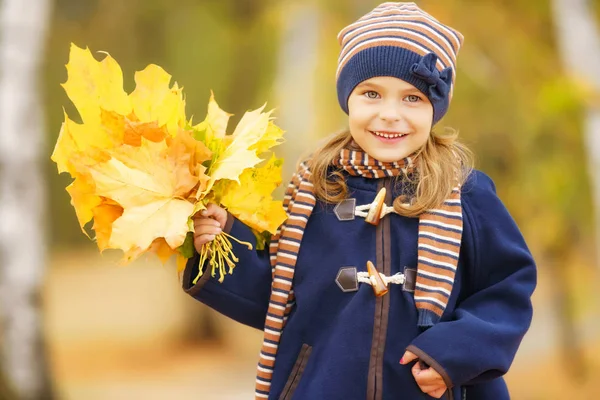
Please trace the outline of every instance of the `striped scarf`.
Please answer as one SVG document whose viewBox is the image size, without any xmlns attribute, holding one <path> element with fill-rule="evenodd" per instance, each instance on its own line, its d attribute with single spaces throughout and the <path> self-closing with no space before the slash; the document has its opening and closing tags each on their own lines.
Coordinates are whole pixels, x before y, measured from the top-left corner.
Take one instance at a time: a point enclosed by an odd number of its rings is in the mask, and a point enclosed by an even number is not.
<svg viewBox="0 0 600 400">
<path fill-rule="evenodd" d="M 292 285 L 297 257 L 305 228 L 316 202 L 311 179 L 311 173 L 306 163 L 302 163 L 287 188 L 284 198 L 284 206 L 289 217 L 273 237 L 270 244 L 270 259 L 273 270 L 273 279 L 269 305 L 266 317 L 263 342 L 258 363 L 255 396 L 256 400 L 268 398 L 277 351 L 284 326 L 295 301 Z M 430 326 L 438 321 L 446 307 L 453 285 L 462 235 L 462 216 L 460 196 L 460 190 L 457 186 L 448 198 L 440 207 L 421 214 L 419 218 L 417 278 L 414 299 L 419 314 L 418 323 L 422 327 Z M 341 151 L 340 156 L 333 164 L 353 176 L 361 176 L 373 179 L 398 176 L 412 172 L 416 169 L 411 158 L 391 163 L 382 163 L 370 157 L 365 152 L 345 149 Z"/>
</svg>

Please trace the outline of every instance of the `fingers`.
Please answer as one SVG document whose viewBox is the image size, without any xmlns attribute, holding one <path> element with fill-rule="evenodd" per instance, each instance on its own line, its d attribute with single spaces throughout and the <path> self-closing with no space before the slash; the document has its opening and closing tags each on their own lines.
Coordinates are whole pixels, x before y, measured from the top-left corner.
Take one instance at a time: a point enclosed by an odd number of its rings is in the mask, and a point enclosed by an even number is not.
<svg viewBox="0 0 600 400">
<path fill-rule="evenodd" d="M 425 393 L 434 398 L 441 398 L 447 390 L 447 388 L 445 387 L 440 389 L 428 392 L 425 392 Z"/>
<path fill-rule="evenodd" d="M 447 391 L 447 387 L 445 385 L 441 386 L 438 386 L 429 385 L 425 386 L 419 386 L 422 392 L 427 394 L 433 397 L 439 398 L 440 397 Z M 433 394 L 438 394 L 437 397 Z"/>
<path fill-rule="evenodd" d="M 227 211 L 213 203 L 210 203 L 205 210 L 202 211 L 193 216 L 194 228 L 194 246 L 199 253 L 205 244 L 214 240 L 216 236 L 222 233 L 227 221 Z"/>
<path fill-rule="evenodd" d="M 400 364 L 405 365 L 409 363 L 418 358 L 415 354 L 409 351 L 405 351 L 405 352 L 400 361 Z"/>
<path fill-rule="evenodd" d="M 420 389 L 425 393 L 430 395 L 434 397 L 431 393 L 436 393 L 441 390 L 440 396 L 444 393 L 447 388 L 445 383 L 442 377 L 433 368 L 421 369 L 418 362 L 413 366 L 412 371 L 413 375 Z"/>
<path fill-rule="evenodd" d="M 194 220 L 194 228 L 196 232 L 199 229 L 203 229 L 207 230 L 207 232 L 201 232 L 204 233 L 208 233 L 208 229 L 209 230 L 217 230 L 215 229 L 221 230 L 221 227 L 219 222 L 211 218 L 197 218 L 195 219 Z"/>
<path fill-rule="evenodd" d="M 194 236 L 195 238 L 200 236 L 209 235 L 215 236 L 221 233 L 222 233 L 222 229 L 218 226 L 210 224 L 197 224 L 199 225 L 195 225 L 195 229 Z"/>
<path fill-rule="evenodd" d="M 201 217 L 211 218 L 219 222 L 221 229 L 225 227 L 227 220 L 227 214 L 226 210 L 220 207 L 213 203 L 208 203 L 206 210 L 204 210 L 200 213 Z"/>
<path fill-rule="evenodd" d="M 208 243 L 214 240 L 216 236 L 217 235 L 209 234 L 204 234 L 202 235 L 196 236 L 194 239 L 194 245 L 196 249 L 197 252 L 200 253 L 204 244 Z"/>
<path fill-rule="evenodd" d="M 444 383 L 443 378 L 432 368 L 420 369 L 418 362 L 412 369 L 413 375 L 417 381 L 417 383 L 423 384 L 438 383 Z"/>
<path fill-rule="evenodd" d="M 416 382 L 421 390 L 425 393 L 435 398 L 439 398 L 446 392 L 447 387 L 441 375 L 434 369 L 421 362 L 417 362 L 412 366 L 411 370 Z M 406 351 L 400 361 L 401 364 L 405 365 L 413 361 L 418 360 L 418 358 L 413 352 Z"/>
<path fill-rule="evenodd" d="M 420 374 L 423 369 L 421 366 L 421 364 L 417 362 L 418 363 L 415 363 L 411 369 L 411 371 L 413 375 L 415 378 Z"/>
<path fill-rule="evenodd" d="M 217 234 L 221 233 L 221 229 L 218 227 L 210 227 L 205 231 L 204 228 L 196 229 L 194 237 L 194 245 L 197 252 L 201 252 L 203 245 L 214 240 Z"/>
<path fill-rule="evenodd" d="M 213 241 L 218 234 L 222 233 L 222 227 L 220 222 L 208 216 L 201 215 L 197 215 L 193 217 L 194 227 L 194 244 L 196 251 L 200 252 L 204 244 Z M 220 211 L 211 207 L 211 210 L 204 210 L 208 214 L 212 216 L 216 214 L 218 215 Z M 225 222 L 227 217 L 226 212 L 222 209 L 225 214 Z M 221 208 L 216 206 L 214 207 Z"/>
</svg>

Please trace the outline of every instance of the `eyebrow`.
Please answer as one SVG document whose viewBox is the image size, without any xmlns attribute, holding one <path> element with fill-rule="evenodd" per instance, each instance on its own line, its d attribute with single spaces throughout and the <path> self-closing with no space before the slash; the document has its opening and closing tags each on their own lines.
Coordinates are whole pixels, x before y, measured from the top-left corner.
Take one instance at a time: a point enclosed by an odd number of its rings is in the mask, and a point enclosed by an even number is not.
<svg viewBox="0 0 600 400">
<path fill-rule="evenodd" d="M 379 89 L 383 88 L 383 85 L 379 85 L 375 83 L 370 82 L 366 82 L 362 81 L 357 87 L 362 88 L 368 88 Z"/>
</svg>

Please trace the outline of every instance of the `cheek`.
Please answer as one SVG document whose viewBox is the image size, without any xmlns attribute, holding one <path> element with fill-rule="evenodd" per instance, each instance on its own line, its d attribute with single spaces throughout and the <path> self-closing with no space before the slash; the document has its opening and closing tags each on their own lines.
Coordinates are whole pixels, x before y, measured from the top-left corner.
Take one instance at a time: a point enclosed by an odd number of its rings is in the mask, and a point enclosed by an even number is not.
<svg viewBox="0 0 600 400">
<path fill-rule="evenodd" d="M 419 148 L 425 145 L 431 133 L 430 130 L 427 130 L 423 129 L 425 130 L 420 130 L 416 137 L 415 136 L 416 141 L 415 145 Z"/>
<path fill-rule="evenodd" d="M 424 145 L 428 139 L 429 135 L 431 134 L 433 117 L 433 113 L 432 109 L 430 110 L 419 110 L 419 114 L 415 114 L 415 118 L 412 119 L 412 125 L 416 133 L 414 137 L 419 146 Z"/>
<path fill-rule="evenodd" d="M 421 132 L 426 132 L 427 136 L 431 132 L 433 124 L 433 107 L 429 107 L 421 111 L 418 116 L 414 121 L 418 131 Z"/>
<path fill-rule="evenodd" d="M 368 110 L 363 107 L 356 107 L 350 110 L 348 120 L 350 127 L 354 127 L 359 128 L 363 127 L 368 124 L 369 120 L 370 120 Z"/>
<path fill-rule="evenodd" d="M 363 119 L 358 115 L 354 114 L 355 115 L 350 116 L 348 120 L 350 127 L 359 128 L 364 125 Z"/>
<path fill-rule="evenodd" d="M 357 141 L 362 141 L 362 138 L 364 130 L 364 124 L 360 123 L 360 121 L 356 119 L 350 117 L 349 121 L 349 125 L 348 125 L 351 136 Z"/>
<path fill-rule="evenodd" d="M 376 111 L 376 105 L 370 104 L 362 96 L 350 96 L 348 104 L 348 113 L 351 123 L 360 124 L 367 122 L 371 118 Z"/>
</svg>

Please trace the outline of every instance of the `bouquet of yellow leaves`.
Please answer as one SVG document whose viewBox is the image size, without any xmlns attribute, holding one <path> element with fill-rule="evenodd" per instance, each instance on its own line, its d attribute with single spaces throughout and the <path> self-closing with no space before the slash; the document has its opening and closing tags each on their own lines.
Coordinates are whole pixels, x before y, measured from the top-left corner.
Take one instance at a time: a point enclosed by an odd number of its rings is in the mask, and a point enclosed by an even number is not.
<svg viewBox="0 0 600 400">
<path fill-rule="evenodd" d="M 68 78 L 63 87 L 80 114 L 82 123 L 76 123 L 66 115 L 52 156 L 59 173 L 68 172 L 74 180 L 67 188 L 82 231 L 90 237 L 85 227 L 92 219 L 97 244 L 101 252 L 107 249 L 121 249 L 124 253 L 123 262 L 127 263 L 146 253 L 155 253 L 164 263 L 175 253 L 180 270 L 194 253 L 192 216 L 212 202 L 220 205 L 253 229 L 258 239 L 273 234 L 286 217 L 281 201 L 272 200 L 272 192 L 281 182 L 281 159 L 275 158 L 270 149 L 282 141 L 283 131 L 272 122 L 271 112 L 263 112 L 264 107 L 245 113 L 232 134 L 227 134 L 226 129 L 231 115 L 221 110 L 211 94 L 206 119 L 195 126 L 186 117 L 182 89 L 175 83 L 170 87 L 171 76 L 158 66 L 150 65 L 135 74 L 136 89 L 128 95 L 124 90 L 122 71 L 117 62 L 108 54 L 102 61 L 95 60 L 90 51 L 71 44 L 68 66 Z M 238 260 L 232 252 L 231 236 L 223 232 L 213 241 L 204 245 L 200 254 L 202 262 L 208 260 L 213 277 L 219 271 L 221 282 L 226 273 L 231 273 Z"/>
</svg>

